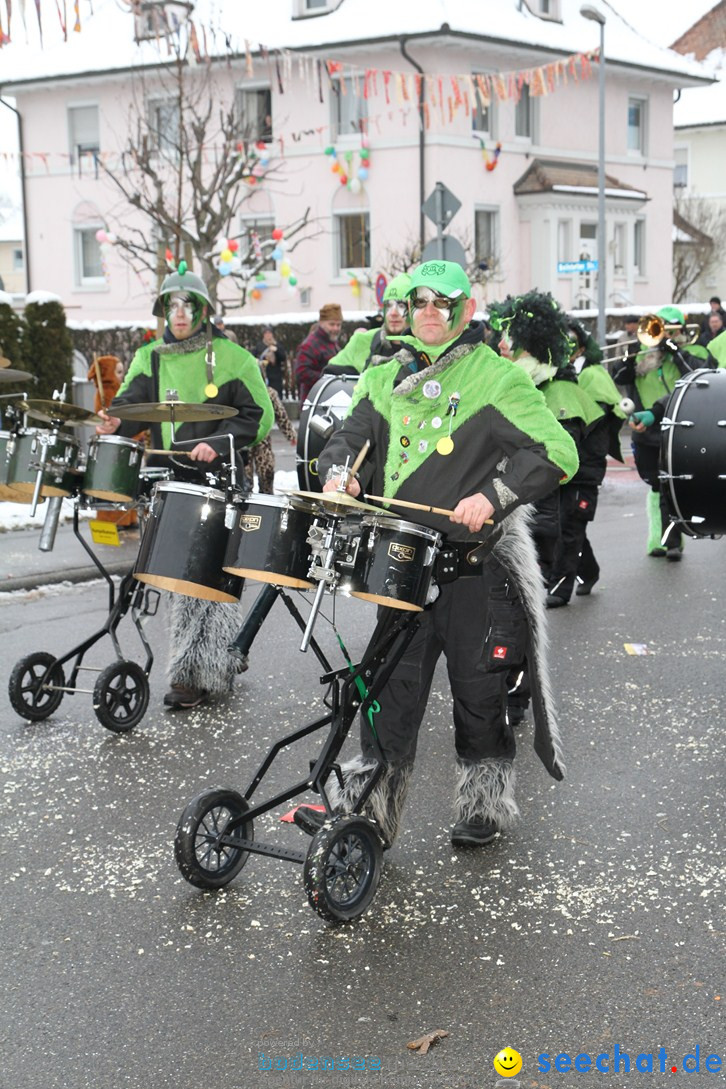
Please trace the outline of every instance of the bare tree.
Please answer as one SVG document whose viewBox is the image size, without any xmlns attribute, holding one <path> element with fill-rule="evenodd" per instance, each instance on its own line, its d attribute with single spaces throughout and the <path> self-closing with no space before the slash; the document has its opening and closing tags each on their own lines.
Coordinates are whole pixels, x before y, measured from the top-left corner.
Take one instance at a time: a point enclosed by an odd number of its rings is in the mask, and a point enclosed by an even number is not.
<svg viewBox="0 0 726 1089">
<path fill-rule="evenodd" d="M 462 246 L 466 256 L 466 262 L 463 267 L 471 283 L 485 286 L 493 279 L 499 276 L 501 271 L 501 262 L 497 254 L 483 258 L 477 255 L 476 246 L 470 232 L 465 230 L 459 235 L 455 236 Z M 398 249 L 388 248 L 380 264 L 391 277 L 404 272 L 409 272 L 421 262 L 421 250 L 419 240 L 408 237 Z"/>
<path fill-rule="evenodd" d="M 713 202 L 694 197 L 679 197 L 675 199 L 673 219 L 675 234 L 673 249 L 673 301 L 677 303 L 686 300 L 693 285 L 702 277 L 707 277 L 713 270 L 726 248 L 726 209 Z"/>
<path fill-rule="evenodd" d="M 114 245 L 125 254 L 135 271 L 153 271 L 159 276 L 182 259 L 203 277 L 215 306 L 221 278 L 219 257 L 228 239 L 239 247 L 228 265 L 229 274 L 224 277 L 235 289 L 235 306 L 243 306 L 258 274 L 269 268 L 271 254 L 279 242 L 270 238 L 258 238 L 252 229 L 239 231 L 239 210 L 258 189 L 271 189 L 280 179 L 281 167 L 270 165 L 266 146 L 249 125 L 245 132 L 233 96 L 225 95 L 218 77 L 222 62 L 190 64 L 190 43 L 179 32 L 166 37 L 173 60 L 134 81 L 127 136 L 117 161 L 99 163 L 121 199 L 109 212 L 109 227 L 115 235 Z M 292 223 L 283 225 L 286 259 L 299 243 L 315 234 L 308 208 Z M 128 205 L 144 214 L 138 225 L 128 223 Z"/>
</svg>

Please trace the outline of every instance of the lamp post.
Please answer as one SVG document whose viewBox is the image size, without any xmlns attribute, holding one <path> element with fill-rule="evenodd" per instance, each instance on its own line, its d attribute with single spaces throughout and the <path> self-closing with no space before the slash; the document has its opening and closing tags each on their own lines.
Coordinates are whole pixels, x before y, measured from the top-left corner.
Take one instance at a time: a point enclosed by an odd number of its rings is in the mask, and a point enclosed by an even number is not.
<svg viewBox="0 0 726 1089">
<path fill-rule="evenodd" d="M 606 19 L 599 9 L 589 4 L 580 7 L 580 15 L 599 24 L 600 32 L 599 71 L 599 128 L 598 151 L 598 264 L 597 297 L 598 314 L 597 325 L 597 340 L 600 345 L 604 345 L 606 338 L 606 264 L 607 258 L 605 204 L 605 65 L 604 34 Z"/>
</svg>

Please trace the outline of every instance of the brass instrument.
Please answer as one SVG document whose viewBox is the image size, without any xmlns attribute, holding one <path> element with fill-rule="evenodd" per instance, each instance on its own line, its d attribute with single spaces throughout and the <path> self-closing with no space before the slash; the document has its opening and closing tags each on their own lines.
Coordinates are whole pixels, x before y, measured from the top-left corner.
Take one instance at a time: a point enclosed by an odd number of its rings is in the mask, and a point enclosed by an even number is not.
<svg viewBox="0 0 726 1089">
<path fill-rule="evenodd" d="M 661 318 L 654 314 L 643 315 L 639 321 L 636 332 L 636 338 L 605 345 L 601 349 L 607 360 L 606 353 L 626 354 L 629 346 L 639 344 L 646 349 L 652 349 L 661 343 L 665 337 L 676 331 L 688 333 L 689 338 L 682 346 L 695 343 L 699 335 L 700 329 L 698 323 L 689 323 L 683 326 L 677 323 L 667 323 Z"/>
</svg>

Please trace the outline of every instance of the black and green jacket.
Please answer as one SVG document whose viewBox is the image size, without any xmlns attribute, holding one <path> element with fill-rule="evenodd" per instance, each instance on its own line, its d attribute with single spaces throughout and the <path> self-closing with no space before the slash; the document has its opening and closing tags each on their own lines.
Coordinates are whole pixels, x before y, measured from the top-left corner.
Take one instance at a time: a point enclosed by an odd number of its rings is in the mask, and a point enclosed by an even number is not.
<svg viewBox="0 0 726 1089">
<path fill-rule="evenodd" d="M 551 491 L 574 474 L 578 465 L 575 445 L 548 409 L 543 397 L 520 367 L 498 356 L 482 343 L 483 326 L 476 321 L 431 364 L 422 343 L 409 336 L 392 361 L 365 370 L 356 386 L 350 412 L 341 429 L 328 442 L 318 462 L 323 480 L 332 466 L 354 458 L 368 438 L 372 446 L 359 474 L 364 492 L 452 509 L 464 498 L 481 491 L 495 508 L 495 521 L 500 521 L 513 509 Z M 463 541 L 473 539 L 466 527 L 452 523 L 445 517 L 421 512 L 415 519 L 440 531 L 450 539 Z M 448 456 L 436 452 L 437 441 L 451 433 L 454 449 Z M 450 408 L 450 398 L 458 400 L 455 414 Z"/>
<path fill-rule="evenodd" d="M 222 336 L 213 335 L 214 366 L 213 381 L 219 391 L 212 397 L 207 396 L 206 331 L 180 342 L 168 337 L 144 345 L 135 353 L 125 380 L 108 411 L 125 404 L 165 401 L 169 390 L 176 390 L 180 402 L 219 404 L 236 408 L 239 415 L 219 420 L 178 424 L 175 429 L 176 443 L 206 442 L 223 456 L 228 449 L 227 435 L 232 433 L 236 450 L 260 442 L 269 432 L 274 420 L 272 405 L 257 362 L 249 352 Z M 152 423 L 150 427 L 153 447 L 169 449 L 171 445 L 171 424 Z M 123 421 L 117 434 L 131 436 L 139 431 L 139 421 Z"/>
</svg>

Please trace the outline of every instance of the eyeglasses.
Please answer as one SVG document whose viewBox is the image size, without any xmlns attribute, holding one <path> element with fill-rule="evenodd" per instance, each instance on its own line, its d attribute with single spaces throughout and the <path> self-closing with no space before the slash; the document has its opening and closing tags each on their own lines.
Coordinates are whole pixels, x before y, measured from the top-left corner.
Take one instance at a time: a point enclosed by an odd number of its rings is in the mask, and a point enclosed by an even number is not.
<svg viewBox="0 0 726 1089">
<path fill-rule="evenodd" d="M 424 287 L 417 288 L 411 298 L 411 302 L 414 309 L 423 309 L 431 302 L 437 310 L 450 310 L 456 301 L 429 288 Z"/>
<path fill-rule="evenodd" d="M 405 301 L 406 300 L 390 299 L 383 302 L 384 311 L 389 312 L 393 310 L 397 311 L 399 314 L 404 315 L 407 313 L 407 305 Z"/>
</svg>

